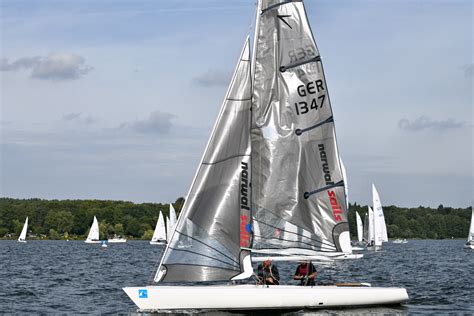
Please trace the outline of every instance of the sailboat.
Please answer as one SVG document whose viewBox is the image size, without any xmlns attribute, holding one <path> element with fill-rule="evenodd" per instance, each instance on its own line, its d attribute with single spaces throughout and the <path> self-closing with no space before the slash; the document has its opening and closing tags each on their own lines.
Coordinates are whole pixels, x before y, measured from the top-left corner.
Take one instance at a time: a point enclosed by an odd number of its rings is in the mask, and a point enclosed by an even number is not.
<svg viewBox="0 0 474 316">
<path fill-rule="evenodd" d="M 357 236 L 358 239 L 357 244 L 358 246 L 352 246 L 352 250 L 355 251 L 365 250 L 364 249 L 364 247 L 358 247 L 361 245 L 364 246 L 363 238 L 363 234 L 364 230 L 362 220 L 358 212 L 356 210 L 356 218 Z"/>
<path fill-rule="evenodd" d="M 107 241 L 107 243 L 124 243 L 128 240 L 127 239 L 122 237 L 123 236 L 118 235 L 114 235 L 114 237 L 113 238 L 109 238 Z"/>
<path fill-rule="evenodd" d="M 379 238 L 377 244 L 376 243 L 375 233 L 376 229 L 374 212 L 370 206 L 368 206 L 368 238 L 367 249 L 370 250 L 375 250 L 380 249 L 381 245 L 381 238 Z"/>
<path fill-rule="evenodd" d="M 252 57 L 250 53 L 250 41 L 247 37 L 224 101 L 179 217 L 154 277 L 155 285 L 123 288 L 125 292 L 142 311 L 219 309 L 248 310 L 256 309 L 315 308 L 389 304 L 398 304 L 408 300 L 405 288 L 383 288 L 360 285 L 346 286 L 326 286 L 268 285 L 240 284 L 240 280 L 247 280 L 253 276 L 252 262 L 267 256 L 289 260 L 312 260 L 316 258 L 350 253 L 350 239 L 343 180 L 339 160 L 332 112 L 319 53 L 310 29 L 302 1 L 272 0 L 259 0 Z M 193 242 L 189 248 L 180 249 L 178 244 L 192 238 Z M 199 282 L 200 285 L 169 285 L 184 282 Z M 187 235 L 190 225 L 192 236 Z"/>
<path fill-rule="evenodd" d="M 21 242 L 26 243 L 26 238 L 28 226 L 28 218 L 27 216 L 21 232 L 18 239 L 18 242 Z"/>
<path fill-rule="evenodd" d="M 382 206 L 378 192 L 374 184 L 372 184 L 373 207 L 376 215 L 375 220 L 376 226 L 377 224 L 380 228 L 380 236 L 382 243 L 384 242 L 388 242 L 388 238 L 386 224 Z"/>
<path fill-rule="evenodd" d="M 474 249 L 474 210 L 472 210 L 470 227 L 469 232 L 468 238 L 467 239 L 467 243 L 463 246 L 466 248 Z"/>
<path fill-rule="evenodd" d="M 98 222 L 96 216 L 94 216 L 93 222 L 90 229 L 89 233 L 86 240 L 85 239 L 85 243 L 100 243 L 99 236 L 99 227 Z"/>
<path fill-rule="evenodd" d="M 161 245 L 166 244 L 167 239 L 166 238 L 166 232 L 165 223 L 162 212 L 160 211 L 156 226 L 154 232 L 154 233 L 150 242 L 150 244 L 155 245 Z"/>
</svg>

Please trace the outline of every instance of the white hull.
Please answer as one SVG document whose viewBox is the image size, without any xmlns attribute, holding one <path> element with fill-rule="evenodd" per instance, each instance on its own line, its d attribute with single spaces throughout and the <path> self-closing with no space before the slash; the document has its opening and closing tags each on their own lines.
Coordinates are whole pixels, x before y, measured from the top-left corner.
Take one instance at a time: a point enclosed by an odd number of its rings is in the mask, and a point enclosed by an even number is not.
<svg viewBox="0 0 474 316">
<path fill-rule="evenodd" d="M 363 247 L 352 247 L 352 250 L 355 251 L 362 251 L 366 249 Z"/>
<path fill-rule="evenodd" d="M 267 309 L 290 309 L 313 308 L 348 307 L 401 304 L 409 299 L 405 288 L 383 288 L 358 286 L 354 287 L 322 286 L 307 287 L 286 285 L 276 286 L 246 285 L 224 285 L 220 286 L 163 286 L 129 287 L 123 289 L 141 311 L 178 310 L 200 309 L 209 310 L 244 310 Z"/>
<path fill-rule="evenodd" d="M 128 239 L 108 239 L 108 243 L 125 243 L 127 240 Z"/>
<path fill-rule="evenodd" d="M 162 241 L 150 241 L 150 244 L 153 245 L 166 245 L 166 241 L 164 240 Z"/>
<path fill-rule="evenodd" d="M 86 240 L 83 242 L 90 244 L 97 244 L 102 243 L 98 240 Z"/>
<path fill-rule="evenodd" d="M 474 245 L 464 245 L 464 248 L 470 249 L 474 249 Z"/>
<path fill-rule="evenodd" d="M 26 243 L 28 241 L 24 240 L 20 240 L 19 238 L 18 242 L 22 243 Z"/>
</svg>

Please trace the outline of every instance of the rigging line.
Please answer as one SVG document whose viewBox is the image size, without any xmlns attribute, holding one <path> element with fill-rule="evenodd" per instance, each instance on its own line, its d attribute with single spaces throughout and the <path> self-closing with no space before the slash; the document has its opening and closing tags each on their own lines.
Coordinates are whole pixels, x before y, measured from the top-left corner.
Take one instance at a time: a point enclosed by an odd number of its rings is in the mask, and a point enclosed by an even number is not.
<svg viewBox="0 0 474 316">
<path fill-rule="evenodd" d="M 185 234 L 177 230 L 174 231 L 183 236 L 194 240 L 199 243 L 200 243 L 213 250 L 219 253 L 227 258 L 233 262 L 239 265 L 240 265 L 240 262 L 237 261 L 227 255 L 221 251 L 191 236 Z M 171 249 L 171 246 L 170 247 Z"/>
<path fill-rule="evenodd" d="M 333 116 L 331 116 L 325 120 L 314 125 L 303 129 L 296 129 L 295 132 L 296 135 L 299 136 L 303 133 L 321 126 L 327 123 L 335 122 L 334 121 Z"/>
<path fill-rule="evenodd" d="M 344 181 L 342 180 L 338 182 L 328 186 L 318 189 L 313 191 L 307 192 L 304 193 L 304 198 L 307 199 L 310 197 L 308 196 L 327 190 L 335 187 L 344 186 Z"/>
<path fill-rule="evenodd" d="M 287 65 L 288 66 L 280 66 L 279 71 L 281 72 L 285 72 L 285 71 L 302 65 L 313 62 L 317 62 L 321 61 L 321 57 L 319 56 L 317 56 L 313 58 L 305 61 L 302 61 Z"/>
<path fill-rule="evenodd" d="M 184 249 L 174 248 L 170 246 L 169 248 L 175 251 L 179 251 L 191 253 L 196 255 L 205 257 L 213 260 L 218 261 L 226 265 L 240 269 L 240 265 L 236 266 L 222 260 L 215 258 L 211 256 L 205 255 L 201 253 L 196 252 Z M 171 263 L 167 263 L 168 266 Z M 177 263 L 175 264 L 179 264 L 181 263 Z"/>
<path fill-rule="evenodd" d="M 250 156 L 249 154 L 239 154 L 241 155 L 236 155 L 230 156 L 220 160 L 213 162 L 203 162 L 202 165 L 213 165 L 229 160 L 234 158 Z"/>
<path fill-rule="evenodd" d="M 277 229 L 281 231 L 290 233 L 294 234 L 298 236 L 304 237 L 311 240 L 319 243 L 324 244 L 324 240 L 321 241 L 316 239 L 310 238 L 301 234 L 288 231 L 284 229 L 281 229 L 277 227 L 261 221 L 255 219 L 253 220 L 264 225 Z M 288 221 L 285 221 L 291 224 L 297 226 L 295 227 L 301 228 L 301 227 L 292 223 Z M 334 245 L 332 244 L 328 242 L 329 244 L 330 245 Z M 280 219 L 284 220 L 283 218 Z"/>
<path fill-rule="evenodd" d="M 273 5 L 271 5 L 264 9 L 262 9 L 260 14 L 262 15 L 268 11 L 278 7 L 282 5 L 284 5 L 295 2 L 302 2 L 302 0 L 287 0 Z"/>
</svg>

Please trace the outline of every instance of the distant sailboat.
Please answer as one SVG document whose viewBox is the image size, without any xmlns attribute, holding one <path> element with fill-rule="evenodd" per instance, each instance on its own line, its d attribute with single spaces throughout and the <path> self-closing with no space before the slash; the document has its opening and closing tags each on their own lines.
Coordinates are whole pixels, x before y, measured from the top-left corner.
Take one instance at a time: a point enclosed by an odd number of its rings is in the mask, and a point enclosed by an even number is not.
<svg viewBox="0 0 474 316">
<path fill-rule="evenodd" d="M 467 242 L 464 247 L 467 248 L 474 249 L 474 210 L 472 210 L 470 227 Z"/>
<path fill-rule="evenodd" d="M 166 230 L 165 223 L 162 212 L 160 211 L 159 215 L 152 239 L 151 238 L 150 244 L 156 245 L 160 245 L 166 244 L 167 240 L 166 235 Z"/>
<path fill-rule="evenodd" d="M 18 239 L 18 242 L 22 242 L 26 243 L 26 239 L 28 224 L 28 217 L 27 217 L 23 226 L 22 230 Z"/>
<path fill-rule="evenodd" d="M 128 240 L 127 239 L 120 236 L 114 235 L 114 237 L 112 238 L 110 238 L 106 241 L 109 243 L 124 243 Z"/>
<path fill-rule="evenodd" d="M 99 236 L 99 225 L 96 217 L 94 215 L 94 219 L 92 224 L 88 235 L 86 241 L 85 239 L 85 243 L 100 243 Z"/>
<path fill-rule="evenodd" d="M 375 224 L 381 229 L 376 229 L 380 234 L 381 242 L 388 242 L 388 238 L 386 225 L 382 206 L 378 192 L 373 183 L 372 185 L 373 206 L 374 210 L 375 218 L 374 217 Z"/>
</svg>

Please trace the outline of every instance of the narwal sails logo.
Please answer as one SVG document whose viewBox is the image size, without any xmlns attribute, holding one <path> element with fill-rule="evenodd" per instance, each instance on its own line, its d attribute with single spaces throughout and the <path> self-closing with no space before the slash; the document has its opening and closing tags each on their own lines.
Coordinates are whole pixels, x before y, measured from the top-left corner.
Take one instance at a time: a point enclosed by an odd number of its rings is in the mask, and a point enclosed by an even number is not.
<svg viewBox="0 0 474 316">
<path fill-rule="evenodd" d="M 318 144 L 318 147 L 322 164 L 322 169 L 326 185 L 333 185 L 334 183 L 332 180 L 329 168 L 327 157 L 325 150 L 324 144 Z M 327 191 L 333 214 L 334 220 L 338 222 L 342 221 L 342 216 L 343 211 L 340 205 L 337 200 L 335 191 L 331 189 Z"/>
<path fill-rule="evenodd" d="M 248 163 L 244 162 L 241 162 L 240 192 L 240 209 L 241 207 L 240 216 L 240 247 L 248 247 L 250 243 L 251 233 L 251 225 L 249 222 L 250 217 L 249 194 L 249 178 Z"/>
</svg>

